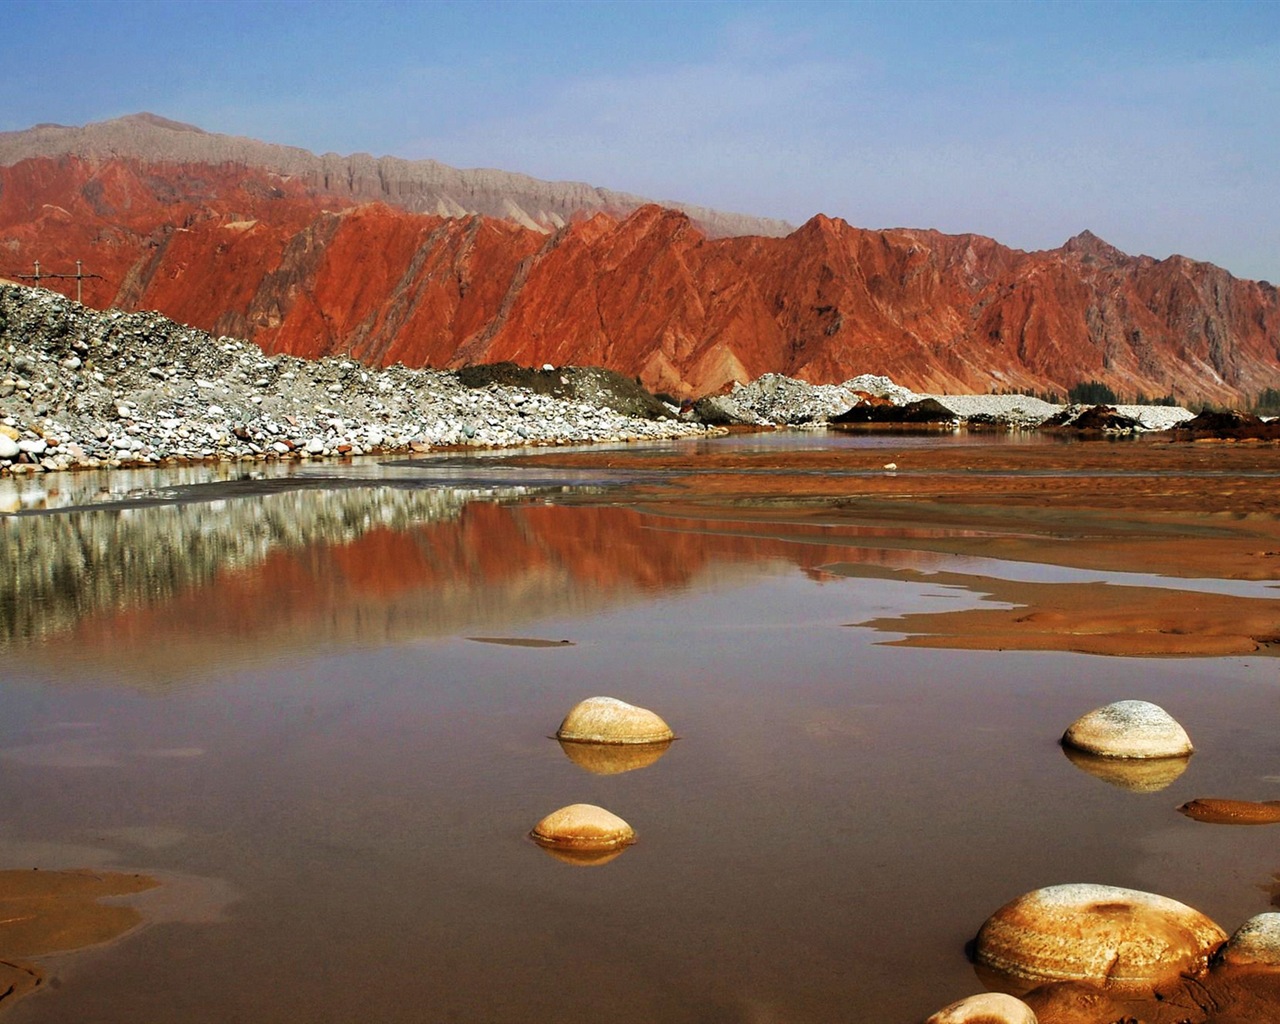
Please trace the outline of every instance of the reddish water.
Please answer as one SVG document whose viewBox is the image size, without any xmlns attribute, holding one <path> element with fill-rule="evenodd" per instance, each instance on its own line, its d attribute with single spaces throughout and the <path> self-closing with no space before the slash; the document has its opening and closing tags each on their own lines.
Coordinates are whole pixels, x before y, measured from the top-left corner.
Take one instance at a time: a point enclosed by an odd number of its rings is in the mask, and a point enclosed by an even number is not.
<svg viewBox="0 0 1280 1024">
<path fill-rule="evenodd" d="M 1175 811 L 1195 796 L 1280 799 L 1278 663 L 1261 657 L 1177 661 L 885 648 L 885 635 L 845 625 L 901 612 L 968 606 L 976 599 L 962 590 L 822 573 L 869 540 L 837 529 L 760 538 L 689 520 L 654 519 L 625 508 L 558 507 L 539 500 L 465 506 L 433 519 L 421 510 L 330 513 L 330 527 L 255 548 L 244 539 L 274 515 L 281 535 L 332 500 L 322 491 L 283 511 L 256 497 L 225 502 L 236 540 L 208 541 L 214 512 L 179 547 L 211 560 L 183 568 L 119 559 L 110 544 L 81 570 L 82 593 L 53 579 L 4 592 L 9 627 L 0 697 L 1 867 L 111 866 L 179 876 L 161 920 L 111 946 L 44 960 L 53 982 L 8 1013 L 15 1022 L 272 1021 L 538 1022 L 607 1016 L 613 1022 L 913 1022 L 980 987 L 963 950 L 988 913 L 1035 886 L 1082 880 L 1153 890 L 1198 907 L 1229 930 L 1270 905 L 1280 864 L 1274 831 L 1205 825 Z M 1056 738 L 1079 713 L 1126 696 L 1159 702 L 1184 724 L 1199 749 L 1185 774 L 1160 792 L 1129 792 L 1083 772 L 1064 757 Z M 657 710 L 681 737 L 656 764 L 621 775 L 590 775 L 548 738 L 572 703 L 598 693 Z M 597 802 L 631 822 L 641 839 L 610 864 L 568 867 L 528 841 L 526 831 L 553 808 Z M 173 506 L 129 512 L 142 537 L 179 536 Z M 481 644 L 467 637 L 572 640 L 572 645 Z M 102 511 L 115 539 L 128 540 L 117 512 Z M 49 555 L 12 544 L 9 559 Z M 946 556 L 922 555 L 919 565 L 947 567 Z"/>
</svg>

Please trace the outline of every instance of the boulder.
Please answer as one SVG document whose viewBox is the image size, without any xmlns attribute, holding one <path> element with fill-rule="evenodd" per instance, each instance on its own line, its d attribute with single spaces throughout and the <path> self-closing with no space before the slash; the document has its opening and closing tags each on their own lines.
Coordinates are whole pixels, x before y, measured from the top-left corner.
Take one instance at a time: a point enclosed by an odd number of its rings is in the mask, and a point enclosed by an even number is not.
<svg viewBox="0 0 1280 1024">
<path fill-rule="evenodd" d="M 1037 1024 L 1036 1014 L 1026 1003 L 1009 995 L 1000 993 L 985 993 L 966 998 L 948 1006 L 927 1018 L 924 1024 Z"/>
<path fill-rule="evenodd" d="M 1165 896 L 1097 884 L 1066 884 L 1036 890 L 1015 899 L 997 911 L 982 926 L 975 941 L 974 958 L 978 967 L 1009 983 L 1013 991 L 1025 991 L 1047 982 L 1070 981 L 1087 983 L 1108 991 L 1144 993 L 1179 974 L 1202 969 L 1227 936 L 1215 923 L 1197 911 Z"/>
<path fill-rule="evenodd" d="M 588 804 L 573 804 L 552 812 L 536 824 L 530 834 L 534 841 L 545 847 L 565 850 L 598 852 L 617 850 L 634 842 L 636 838 L 635 832 L 627 822 L 603 808 Z"/>
<path fill-rule="evenodd" d="M 1177 810 L 1195 820 L 1209 823 L 1249 825 L 1280 823 L 1280 801 L 1256 802 L 1211 798 L 1198 798 L 1181 805 Z"/>
<path fill-rule="evenodd" d="M 696 422 L 712 426 L 757 425 L 761 422 L 754 413 L 743 408 L 726 395 L 713 395 L 700 398 L 692 405 L 691 418 Z"/>
<path fill-rule="evenodd" d="M 653 744 L 670 742 L 675 737 L 667 723 L 653 712 L 611 697 L 599 696 L 584 700 L 571 709 L 557 730 L 556 737 L 562 741 L 598 744 Z"/>
<path fill-rule="evenodd" d="M 1216 959 L 1216 963 L 1280 968 L 1280 913 L 1269 912 L 1257 915 L 1245 922 L 1230 938 Z"/>
<path fill-rule="evenodd" d="M 1062 738 L 1064 744 L 1099 756 L 1136 759 L 1186 757 L 1195 751 L 1184 729 L 1163 709 L 1149 702 L 1137 700 L 1124 700 L 1095 709 L 1080 718 L 1068 728 Z"/>
</svg>

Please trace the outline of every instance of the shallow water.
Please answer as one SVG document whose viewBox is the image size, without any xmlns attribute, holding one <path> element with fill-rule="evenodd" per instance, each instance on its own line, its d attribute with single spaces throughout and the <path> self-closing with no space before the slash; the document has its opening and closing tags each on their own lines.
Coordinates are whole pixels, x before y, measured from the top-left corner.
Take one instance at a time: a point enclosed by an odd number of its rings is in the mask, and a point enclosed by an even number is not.
<svg viewBox="0 0 1280 1024">
<path fill-rule="evenodd" d="M 12 1021 L 538 1021 L 607 1015 L 620 1022 L 914 1021 L 980 987 L 963 949 L 988 914 L 1019 893 L 1044 885 L 1084 880 L 1153 890 L 1197 906 L 1229 930 L 1270 906 L 1280 869 L 1275 832 L 1196 823 L 1175 810 L 1197 796 L 1280 799 L 1280 682 L 1274 658 L 1169 660 L 884 647 L 888 635 L 846 624 L 908 612 L 972 606 L 978 596 L 955 587 L 831 574 L 821 567 L 838 562 L 957 570 L 952 556 L 886 549 L 852 528 L 751 534 L 692 519 L 649 516 L 602 494 L 597 504 L 558 504 L 559 488 L 448 489 L 399 471 L 292 489 L 231 480 L 182 498 L 0 519 L 0 556 L 16 569 L 1 591 L 0 778 L 7 796 L 0 832 L 0 868 L 97 866 L 151 871 L 172 881 L 160 921 L 110 946 L 43 960 L 57 983 L 8 1012 Z M 1134 792 L 1087 774 L 1064 757 L 1056 738 L 1082 711 L 1135 695 L 1162 704 L 1188 728 L 1199 750 L 1184 773 L 1159 792 Z M 594 694 L 615 695 L 660 712 L 681 737 L 655 764 L 622 774 L 590 774 L 548 738 L 573 702 Z M 600 803 L 632 823 L 641 839 L 611 863 L 585 869 L 555 861 L 525 835 L 545 813 L 570 802 Z"/>
</svg>

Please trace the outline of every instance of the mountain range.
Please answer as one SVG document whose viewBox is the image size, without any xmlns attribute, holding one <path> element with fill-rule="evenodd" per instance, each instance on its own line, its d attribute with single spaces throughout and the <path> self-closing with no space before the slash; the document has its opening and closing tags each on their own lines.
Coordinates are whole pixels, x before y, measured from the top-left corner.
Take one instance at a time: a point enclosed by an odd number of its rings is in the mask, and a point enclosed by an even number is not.
<svg viewBox="0 0 1280 1024">
<path fill-rule="evenodd" d="M 801 226 L 644 199 L 576 183 L 552 183 L 498 171 L 462 171 L 435 162 L 324 154 L 226 136 L 145 114 L 77 128 L 46 125 L 0 135 L 0 276 L 70 274 L 79 259 L 90 279 L 47 278 L 40 282 L 99 307 L 149 308 L 210 331 L 252 339 L 267 351 L 309 356 L 346 353 L 370 363 L 451 366 L 508 359 L 528 365 L 599 364 L 639 378 L 650 389 L 681 397 L 702 394 L 773 371 L 820 383 L 880 372 L 917 391 L 1064 391 L 1083 381 L 1102 381 L 1123 397 L 1144 395 L 1239 405 L 1280 382 L 1280 296 L 1270 283 L 1240 280 L 1208 262 L 1126 255 L 1086 230 L 1052 251 L 1024 252 L 979 235 L 948 235 L 924 229 L 867 230 L 818 214 Z"/>
</svg>

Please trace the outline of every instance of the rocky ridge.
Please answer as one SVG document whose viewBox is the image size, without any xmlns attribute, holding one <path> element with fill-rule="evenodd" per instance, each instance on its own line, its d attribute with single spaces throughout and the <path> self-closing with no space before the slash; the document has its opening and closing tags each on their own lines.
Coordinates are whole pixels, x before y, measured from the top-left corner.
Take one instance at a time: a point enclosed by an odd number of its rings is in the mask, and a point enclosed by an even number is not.
<svg viewBox="0 0 1280 1024">
<path fill-rule="evenodd" d="M 680 399 L 716 393 L 774 372 L 820 385 L 843 381 L 868 367 L 891 371 L 898 383 L 923 393 L 1066 392 L 1080 382 L 1099 381 L 1121 396 L 1172 395 L 1178 401 L 1247 407 L 1268 387 L 1280 387 L 1280 295 L 1269 283 L 1238 280 L 1219 268 L 1178 256 L 1163 260 L 1127 256 L 1085 232 L 1053 251 L 1022 253 L 982 237 L 903 229 L 869 231 L 820 215 L 785 237 L 709 237 L 685 214 L 648 205 L 622 217 L 601 212 L 545 234 L 508 220 L 420 214 L 312 189 L 298 178 L 229 163 L 168 165 L 68 154 L 0 166 L 0 275 L 72 273 L 78 259 L 94 277 L 47 283 L 98 308 L 153 309 L 213 334 L 249 339 L 265 350 L 306 357 L 343 356 L 367 364 L 452 368 L 500 362 L 606 367 Z"/>
<path fill-rule="evenodd" d="M 546 181 L 521 174 L 491 169 L 459 169 L 429 159 L 409 160 L 389 156 L 316 154 L 300 148 L 205 131 L 198 127 L 145 112 L 83 126 L 43 124 L 22 131 L 0 132 L 0 167 L 31 158 L 73 155 L 98 160 L 125 158 L 158 165 L 236 165 L 266 169 L 313 190 L 359 203 L 377 200 L 413 212 L 460 219 L 477 214 L 500 218 L 543 233 L 561 228 L 573 219 L 603 212 L 622 216 L 655 200 L 578 182 Z M 683 211 L 711 237 L 749 234 L 780 236 L 794 229 L 784 221 L 721 211 L 665 199 L 662 206 Z"/>
<path fill-rule="evenodd" d="M 18 472 L 191 460 L 259 460 L 416 451 L 445 446 L 489 447 L 633 440 L 705 434 L 705 426 L 678 420 L 665 409 L 646 418 L 621 414 L 608 407 L 608 375 L 576 368 L 555 375 L 560 396 L 495 383 L 469 389 L 451 372 L 390 367 L 375 370 L 348 359 L 306 360 L 290 356 L 268 356 L 253 344 L 179 325 L 153 313 L 96 312 L 43 289 L 0 285 L 0 469 Z"/>
</svg>

